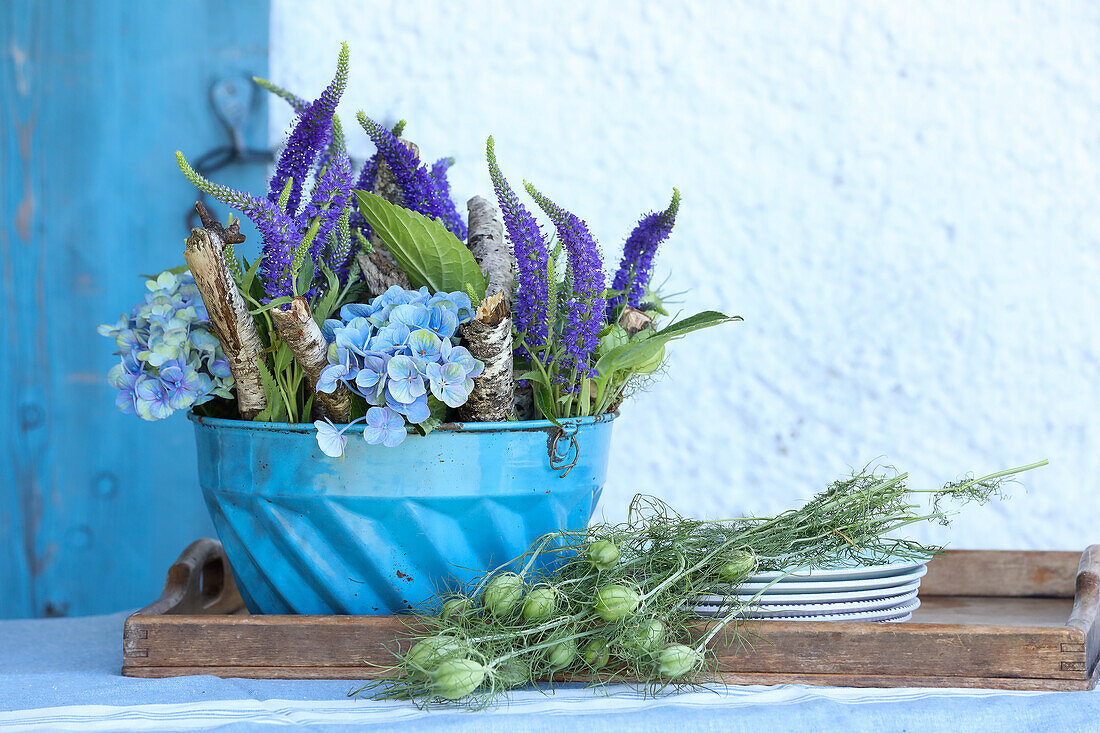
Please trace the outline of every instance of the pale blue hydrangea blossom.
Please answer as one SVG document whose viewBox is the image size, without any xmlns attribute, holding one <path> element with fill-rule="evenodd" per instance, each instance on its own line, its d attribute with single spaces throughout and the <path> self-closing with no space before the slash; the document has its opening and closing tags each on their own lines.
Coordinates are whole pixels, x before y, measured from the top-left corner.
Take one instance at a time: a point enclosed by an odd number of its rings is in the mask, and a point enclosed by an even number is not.
<svg viewBox="0 0 1100 733">
<path fill-rule="evenodd" d="M 207 313 L 191 275 L 187 273 L 177 275 L 167 270 L 145 284 L 149 291 L 143 303 L 135 305 L 128 314 L 122 314 L 115 325 L 105 324 L 98 327 L 99 334 L 115 338 L 121 362 L 108 371 L 108 382 L 118 390 L 116 405 L 120 411 L 151 421 L 166 418 L 177 410 L 186 410 L 217 397 L 232 399 L 233 377 L 217 339 L 210 330 Z"/>
<path fill-rule="evenodd" d="M 319 448 L 328 456 L 341 456 L 347 443 L 344 433 L 351 424 L 365 421 L 364 438 L 367 443 L 392 447 L 402 443 L 409 424 L 421 424 L 431 416 L 430 397 L 452 408 L 464 404 L 473 388 L 473 378 L 480 375 L 485 365 L 456 343 L 458 326 L 474 317 L 470 298 L 463 292 L 429 294 L 427 288 L 407 290 L 394 286 L 367 304 L 348 304 L 340 310 L 340 319 L 326 320 L 321 329 L 329 343 L 329 366 L 322 371 L 316 390 L 331 393 L 341 382 L 371 405 L 366 414 L 343 428 L 323 420 L 315 423 Z"/>
</svg>

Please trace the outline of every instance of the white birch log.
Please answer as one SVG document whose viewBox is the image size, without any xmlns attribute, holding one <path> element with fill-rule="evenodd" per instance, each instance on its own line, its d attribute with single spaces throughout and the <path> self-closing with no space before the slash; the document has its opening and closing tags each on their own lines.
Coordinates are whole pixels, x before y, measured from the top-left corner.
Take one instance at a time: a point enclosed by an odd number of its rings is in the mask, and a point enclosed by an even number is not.
<svg viewBox="0 0 1100 733">
<path fill-rule="evenodd" d="M 251 420 L 267 406 L 259 364 L 263 349 L 255 324 L 229 270 L 224 253 L 225 245 L 219 227 L 194 228 L 186 242 L 184 255 L 206 308 L 211 326 L 223 350 L 234 378 L 239 412 L 243 419 Z"/>
<path fill-rule="evenodd" d="M 320 408 L 320 414 L 335 423 L 347 423 L 350 417 L 351 395 L 349 388 L 341 382 L 333 393 L 317 392 L 316 386 L 322 370 L 329 365 L 327 353 L 328 344 L 315 321 L 305 298 L 296 296 L 285 310 L 275 307 L 268 312 L 280 337 L 288 347 L 303 370 L 310 389 L 314 394 L 314 404 Z"/>
<path fill-rule="evenodd" d="M 480 196 L 475 196 L 468 200 L 468 246 L 487 278 L 486 294 L 493 294 L 503 291 L 505 300 L 510 304 L 514 288 L 515 272 L 512 253 L 504 239 L 503 226 L 497 207 L 490 201 Z"/>
<path fill-rule="evenodd" d="M 513 370 L 512 323 L 509 304 L 503 291 L 499 290 L 480 304 L 474 319 L 464 324 L 460 329 L 463 343 L 473 356 L 484 363 L 484 371 L 474 380 L 474 386 L 466 402 L 458 408 L 458 420 L 468 422 L 494 422 L 505 421 L 513 413 L 514 391 Z"/>
<path fill-rule="evenodd" d="M 458 419 L 470 422 L 493 422 L 506 420 L 515 413 L 515 388 L 513 368 L 513 340 L 510 313 L 514 276 L 513 258 L 503 238 L 503 227 L 496 207 L 481 196 L 468 201 L 468 243 L 487 280 L 486 297 L 480 305 L 473 319 L 462 326 L 460 332 L 464 344 L 473 356 L 485 364 L 482 374 L 474 379 L 474 387 L 466 403 L 458 409 Z"/>
</svg>

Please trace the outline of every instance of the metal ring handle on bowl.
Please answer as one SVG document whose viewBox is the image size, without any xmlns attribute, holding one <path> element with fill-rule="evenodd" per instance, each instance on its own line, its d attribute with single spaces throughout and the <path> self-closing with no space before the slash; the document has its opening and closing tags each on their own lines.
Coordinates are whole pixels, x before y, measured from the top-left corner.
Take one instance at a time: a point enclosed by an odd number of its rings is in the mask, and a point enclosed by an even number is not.
<svg viewBox="0 0 1100 733">
<path fill-rule="evenodd" d="M 563 472 L 558 476 L 563 479 L 576 464 L 579 458 L 579 445 L 576 438 L 578 427 L 575 423 L 567 425 L 559 425 L 557 429 L 548 440 L 548 455 L 551 469 Z M 564 453 L 558 453 L 559 440 L 566 437 L 569 441 Z"/>
</svg>

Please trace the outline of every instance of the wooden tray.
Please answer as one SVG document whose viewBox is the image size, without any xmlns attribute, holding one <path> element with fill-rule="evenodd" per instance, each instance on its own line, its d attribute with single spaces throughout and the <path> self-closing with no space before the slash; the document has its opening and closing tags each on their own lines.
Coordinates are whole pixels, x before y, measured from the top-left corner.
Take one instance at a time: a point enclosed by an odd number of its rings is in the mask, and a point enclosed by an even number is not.
<svg viewBox="0 0 1100 733">
<path fill-rule="evenodd" d="M 1087 690 L 1096 686 L 1100 643 L 1100 545 L 1092 545 L 1083 554 L 1049 551 L 949 551 L 931 562 L 919 592 L 922 604 L 910 622 L 897 624 L 865 622 L 747 622 L 743 629 L 752 635 L 751 649 L 738 642 L 726 647 L 720 634 L 714 642 L 722 681 L 733 684 L 797 683 L 854 686 L 978 687 L 1031 690 Z M 252 616 L 245 609 L 219 542 L 201 538 L 186 549 L 169 571 L 162 598 L 125 620 L 122 675 L 140 677 L 163 677 L 198 674 L 252 678 L 324 678 L 363 679 L 384 676 L 384 671 L 364 664 L 388 665 L 409 616 Z"/>
</svg>

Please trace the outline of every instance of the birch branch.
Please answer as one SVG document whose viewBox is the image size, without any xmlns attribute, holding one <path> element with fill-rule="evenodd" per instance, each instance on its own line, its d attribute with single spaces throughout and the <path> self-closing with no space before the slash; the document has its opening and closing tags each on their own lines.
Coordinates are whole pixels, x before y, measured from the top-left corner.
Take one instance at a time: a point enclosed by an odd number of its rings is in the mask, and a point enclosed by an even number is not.
<svg viewBox="0 0 1100 733">
<path fill-rule="evenodd" d="M 503 292 L 506 303 L 511 304 L 515 276 L 512 253 L 503 237 L 503 226 L 497 207 L 490 201 L 480 196 L 475 196 L 468 200 L 468 246 L 487 278 L 486 294 L 493 294 Z"/>
<path fill-rule="evenodd" d="M 468 242 L 487 280 L 486 297 L 480 305 L 473 319 L 462 326 L 460 332 L 463 342 L 472 355 L 485 364 L 482 374 L 474 379 L 474 387 L 467 401 L 458 410 L 458 418 L 463 421 L 478 422 L 505 421 L 514 411 L 515 389 L 514 383 L 512 323 L 510 312 L 514 275 L 512 256 L 504 241 L 502 224 L 495 206 L 482 197 L 474 197 L 468 201 Z"/>
<path fill-rule="evenodd" d="M 369 297 L 373 298 L 383 293 L 391 286 L 396 284 L 408 290 L 411 286 L 406 275 L 397 265 L 383 241 L 372 231 L 370 237 L 372 252 L 357 251 L 356 258 L 362 273 Z M 402 205 L 403 200 L 402 192 L 391 169 L 384 160 L 379 160 L 373 187 L 375 193 L 394 205 Z M 419 149 L 415 144 L 402 138 L 397 139 L 407 147 L 419 158 Z"/>
<path fill-rule="evenodd" d="M 333 393 L 317 392 L 316 386 L 322 370 L 329 365 L 327 354 L 328 345 L 313 317 L 306 299 L 302 297 L 295 297 L 285 311 L 278 307 L 270 309 L 269 314 L 280 337 L 286 344 L 303 370 L 311 392 L 314 396 L 314 404 L 319 406 L 322 417 L 326 417 L 334 423 L 347 423 L 350 417 L 351 393 L 345 384 L 339 383 Z"/>
<path fill-rule="evenodd" d="M 241 242 L 244 238 L 234 224 L 228 231 L 219 225 L 206 228 L 194 228 L 186 242 L 184 256 L 206 308 L 211 326 L 223 350 L 234 378 L 239 412 L 243 419 L 251 420 L 267 406 L 259 364 L 262 358 L 263 346 L 254 322 L 231 274 L 226 259 L 224 234 L 232 237 L 234 242 Z M 205 209 L 199 205 L 200 217 L 206 222 Z"/>
</svg>

